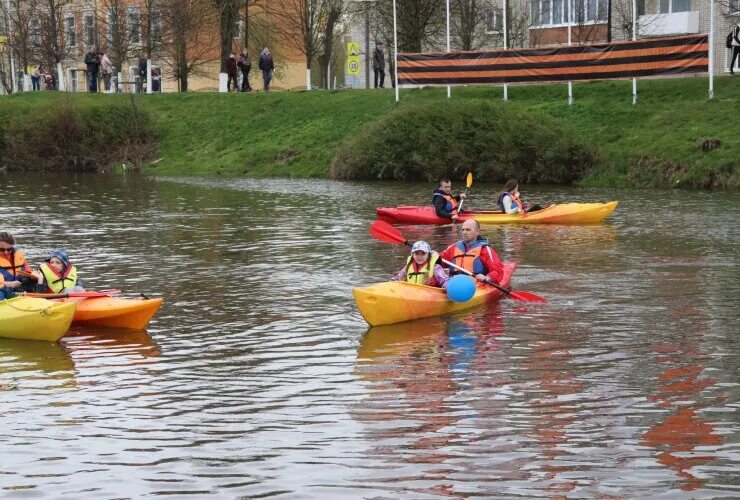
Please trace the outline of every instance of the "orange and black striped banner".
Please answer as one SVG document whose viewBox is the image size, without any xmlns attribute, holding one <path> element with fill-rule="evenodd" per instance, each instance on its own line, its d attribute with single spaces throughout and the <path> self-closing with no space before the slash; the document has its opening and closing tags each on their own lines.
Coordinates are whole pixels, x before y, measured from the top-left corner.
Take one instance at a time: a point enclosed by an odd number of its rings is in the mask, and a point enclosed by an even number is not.
<svg viewBox="0 0 740 500">
<path fill-rule="evenodd" d="M 708 35 L 696 35 L 588 45 L 547 48 L 465 52 L 403 53 L 398 54 L 398 80 L 401 85 L 445 85 L 486 84 L 613 79 L 708 72 Z"/>
</svg>

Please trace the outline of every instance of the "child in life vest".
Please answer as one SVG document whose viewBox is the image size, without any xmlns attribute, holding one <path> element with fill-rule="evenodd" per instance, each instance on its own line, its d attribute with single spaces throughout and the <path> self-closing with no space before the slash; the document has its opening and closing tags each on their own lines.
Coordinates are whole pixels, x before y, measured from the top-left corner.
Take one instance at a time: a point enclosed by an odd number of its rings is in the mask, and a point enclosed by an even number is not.
<svg viewBox="0 0 740 500">
<path fill-rule="evenodd" d="M 41 293 L 64 293 L 84 290 L 82 282 L 78 277 L 76 267 L 70 261 L 67 252 L 63 250 L 54 250 L 44 264 L 40 265 L 40 275 L 38 281 L 37 291 Z"/>
<path fill-rule="evenodd" d="M 421 240 L 414 243 L 411 250 L 411 254 L 408 258 L 405 266 L 391 277 L 391 281 L 403 281 L 442 288 L 446 288 L 449 278 L 439 262 L 439 256 L 437 252 L 432 252 L 430 245 L 425 241 Z"/>
</svg>

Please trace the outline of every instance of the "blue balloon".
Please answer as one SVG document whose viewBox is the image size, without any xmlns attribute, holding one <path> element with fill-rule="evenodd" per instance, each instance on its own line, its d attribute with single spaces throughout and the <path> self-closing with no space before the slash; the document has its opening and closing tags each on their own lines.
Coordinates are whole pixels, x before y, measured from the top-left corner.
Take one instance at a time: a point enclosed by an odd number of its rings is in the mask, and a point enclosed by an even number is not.
<svg viewBox="0 0 740 500">
<path fill-rule="evenodd" d="M 466 275 L 456 275 L 449 280 L 447 287 L 447 294 L 449 299 L 456 302 L 465 302 L 469 300 L 474 296 L 476 289 L 476 285 L 474 280 Z"/>
</svg>

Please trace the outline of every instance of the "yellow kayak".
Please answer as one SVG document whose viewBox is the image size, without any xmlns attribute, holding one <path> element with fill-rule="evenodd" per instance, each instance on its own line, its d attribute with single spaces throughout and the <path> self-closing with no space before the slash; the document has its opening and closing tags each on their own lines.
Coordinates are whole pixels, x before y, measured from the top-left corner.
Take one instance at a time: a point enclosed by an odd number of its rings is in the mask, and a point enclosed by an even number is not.
<svg viewBox="0 0 740 500">
<path fill-rule="evenodd" d="M 69 328 L 76 310 L 76 303 L 66 303 L 52 302 L 40 298 L 16 297 L 11 299 L 0 301 L 0 337 L 33 340 L 57 341 L 66 333 Z"/>
<path fill-rule="evenodd" d="M 572 203 L 556 204 L 537 211 L 531 212 L 523 216 L 519 214 L 504 214 L 500 211 L 470 210 L 464 210 L 456 222 L 463 222 L 470 218 L 475 218 L 480 224 L 505 224 L 509 223 L 524 224 L 583 224 L 600 222 L 612 213 L 618 205 L 618 200 L 605 203 Z M 432 206 L 408 206 L 407 207 L 385 208 L 377 208 L 378 219 L 393 224 L 448 224 L 452 221 L 437 216 Z"/>
<path fill-rule="evenodd" d="M 478 284 L 474 296 L 466 302 L 456 302 L 449 300 L 444 289 L 405 282 L 396 281 L 375 284 L 365 288 L 354 288 L 353 292 L 359 311 L 367 322 L 372 326 L 384 325 L 450 313 L 470 308 L 492 300 L 500 299 L 503 295 L 499 290 L 484 284 Z M 504 276 L 501 284 L 508 287 L 516 264 L 512 263 L 504 263 Z"/>
</svg>

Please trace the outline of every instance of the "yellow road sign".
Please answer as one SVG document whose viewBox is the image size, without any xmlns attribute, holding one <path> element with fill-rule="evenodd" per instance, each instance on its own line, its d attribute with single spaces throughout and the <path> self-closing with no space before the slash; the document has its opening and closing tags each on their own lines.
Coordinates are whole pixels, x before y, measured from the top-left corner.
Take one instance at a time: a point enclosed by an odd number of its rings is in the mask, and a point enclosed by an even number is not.
<svg viewBox="0 0 740 500">
<path fill-rule="evenodd" d="M 354 76 L 360 75 L 360 47 L 359 42 L 352 41 L 347 44 L 347 74 Z"/>
</svg>

